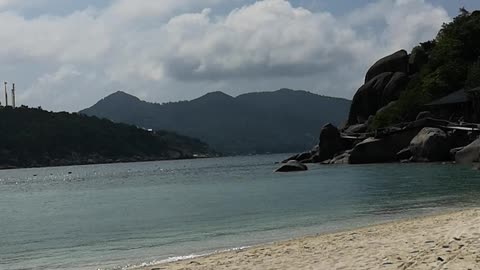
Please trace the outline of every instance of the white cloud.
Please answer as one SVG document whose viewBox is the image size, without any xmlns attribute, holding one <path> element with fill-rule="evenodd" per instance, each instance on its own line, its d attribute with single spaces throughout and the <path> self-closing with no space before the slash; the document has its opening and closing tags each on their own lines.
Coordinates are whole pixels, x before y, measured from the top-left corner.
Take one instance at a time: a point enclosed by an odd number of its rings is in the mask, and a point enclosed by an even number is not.
<svg viewBox="0 0 480 270">
<path fill-rule="evenodd" d="M 8 80 L 20 80 L 27 90 L 20 97 L 25 103 L 55 109 L 77 110 L 89 105 L 110 91 L 119 89 L 130 89 L 150 99 L 180 99 L 195 97 L 206 91 L 235 89 L 239 91 L 270 90 L 281 87 L 290 87 L 321 92 L 328 95 L 351 97 L 361 82 L 365 71 L 377 58 L 400 48 L 410 49 L 419 42 L 433 38 L 443 22 L 449 20 L 446 11 L 423 0 L 380 0 L 339 18 L 326 11 L 313 11 L 294 6 L 286 0 L 266 0 L 240 6 L 241 0 L 232 0 L 230 11 L 223 14 L 215 9 L 226 2 L 218 0 L 113 0 L 109 6 L 102 8 L 89 7 L 63 16 L 44 15 L 27 18 L 18 11 L 4 9 L 16 1 L 0 0 L 0 61 L 11 64 L 0 68 L 1 73 L 9 76 Z"/>
<path fill-rule="evenodd" d="M 133 1 L 129 0 L 114 0 L 110 7 L 105 10 L 104 17 L 119 22 L 126 22 L 141 19 L 143 20 L 152 18 L 157 19 L 172 15 L 176 12 L 183 12 L 188 11 L 194 8 L 198 8 L 207 5 L 211 5 L 220 2 L 220 0 L 163 0 L 159 1 L 145 0 L 137 0 Z"/>
<path fill-rule="evenodd" d="M 301 8 L 293 8 L 286 2 L 278 0 L 257 3 L 234 11 L 224 18 L 215 20 L 210 17 L 208 12 L 180 16 L 171 20 L 165 27 L 168 34 L 166 53 L 162 59 L 166 59 L 166 70 L 173 76 L 179 79 L 207 79 L 214 80 L 232 77 L 246 77 L 269 76 L 273 77 L 286 76 L 302 76 L 333 68 L 332 63 L 337 62 L 342 63 L 351 53 L 349 46 L 342 46 L 355 41 L 355 33 L 338 25 L 333 17 L 327 13 L 321 13 L 313 14 Z"/>
<path fill-rule="evenodd" d="M 390 51 L 401 49 L 408 49 L 417 43 L 433 39 L 443 23 L 450 21 L 447 11 L 441 7 L 435 6 L 424 0 L 379 0 L 349 14 L 346 19 L 349 24 L 358 32 L 368 33 L 366 36 L 374 40 L 376 45 L 381 48 Z"/>
</svg>

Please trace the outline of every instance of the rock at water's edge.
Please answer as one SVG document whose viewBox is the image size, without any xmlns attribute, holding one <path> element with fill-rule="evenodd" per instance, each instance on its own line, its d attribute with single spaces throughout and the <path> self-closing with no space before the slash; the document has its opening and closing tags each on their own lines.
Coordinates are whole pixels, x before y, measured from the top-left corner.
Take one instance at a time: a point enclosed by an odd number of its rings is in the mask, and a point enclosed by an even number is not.
<svg viewBox="0 0 480 270">
<path fill-rule="evenodd" d="M 413 157 L 413 161 L 422 162 L 428 162 L 445 161 L 449 160 L 450 146 L 449 139 L 446 133 L 442 130 L 438 128 L 427 128 L 422 129 L 418 134 L 411 142 L 409 147 Z"/>
<path fill-rule="evenodd" d="M 296 154 L 282 161 L 282 163 L 286 163 L 293 160 L 294 161 L 296 161 L 298 157 L 300 154 Z"/>
<path fill-rule="evenodd" d="M 319 143 L 318 156 L 316 162 L 321 162 L 333 158 L 335 154 L 336 154 L 344 150 L 345 147 L 343 142 L 339 131 L 336 127 L 331 124 L 327 124 L 322 128 L 319 139 Z"/>
<path fill-rule="evenodd" d="M 397 132 L 383 138 L 369 138 L 360 143 L 355 146 L 350 155 L 350 164 L 386 163 L 398 161 L 397 153 L 403 149 L 408 147 L 412 139 L 418 134 L 419 130 L 417 129 L 410 129 Z"/>
<path fill-rule="evenodd" d="M 412 153 L 409 148 L 406 148 L 398 152 L 396 156 L 397 156 L 397 159 L 401 161 L 406 160 L 410 160 L 411 156 L 412 158 Z"/>
<path fill-rule="evenodd" d="M 305 165 L 297 161 L 290 161 L 285 164 L 284 164 L 278 169 L 274 172 L 291 172 L 304 171 L 308 170 L 308 167 Z"/>
<path fill-rule="evenodd" d="M 333 159 L 329 161 L 329 164 L 335 164 L 339 165 L 344 164 L 349 164 L 350 162 L 350 151 L 347 151 L 339 155 L 334 157 Z"/>
<path fill-rule="evenodd" d="M 479 162 L 480 152 L 480 139 L 478 139 L 473 142 L 462 149 L 455 154 L 455 159 L 457 163 L 464 164 L 468 164 L 476 162 Z"/>
<path fill-rule="evenodd" d="M 394 153 L 389 149 L 388 144 L 385 140 L 372 138 L 368 138 L 355 146 L 350 155 L 349 160 L 349 164 L 358 164 L 379 163 L 392 162 L 396 160 L 395 156 L 396 152 Z"/>
</svg>

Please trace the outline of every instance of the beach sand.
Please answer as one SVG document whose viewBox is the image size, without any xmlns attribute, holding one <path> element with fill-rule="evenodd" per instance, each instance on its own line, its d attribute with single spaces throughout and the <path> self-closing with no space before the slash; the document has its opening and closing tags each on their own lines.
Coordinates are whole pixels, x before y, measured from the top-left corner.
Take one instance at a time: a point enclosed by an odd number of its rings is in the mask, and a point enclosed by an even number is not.
<svg viewBox="0 0 480 270">
<path fill-rule="evenodd" d="M 473 209 L 429 217 L 415 218 L 343 232 L 313 236 L 249 248 L 244 250 L 225 252 L 199 258 L 147 267 L 142 269 L 149 270 L 170 269 L 174 270 L 185 269 L 197 270 L 216 269 L 256 269 L 260 270 L 291 269 L 387 269 L 480 269 L 480 209 Z"/>
</svg>

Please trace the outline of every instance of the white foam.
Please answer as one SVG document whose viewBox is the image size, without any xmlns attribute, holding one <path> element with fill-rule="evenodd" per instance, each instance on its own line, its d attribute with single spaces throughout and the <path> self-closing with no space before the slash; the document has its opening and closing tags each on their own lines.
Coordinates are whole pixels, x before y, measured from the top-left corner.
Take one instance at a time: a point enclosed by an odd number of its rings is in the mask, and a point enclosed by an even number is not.
<svg viewBox="0 0 480 270">
<path fill-rule="evenodd" d="M 218 250 L 211 252 L 200 254 L 194 254 L 183 256 L 175 256 L 160 260 L 156 260 L 146 263 L 142 263 L 138 265 L 128 265 L 118 269 L 125 270 L 136 269 L 142 267 L 148 267 L 163 264 L 176 262 L 181 261 L 194 259 L 196 258 L 208 256 L 216 254 L 234 251 L 240 251 L 248 248 L 251 246 L 243 246 L 241 247 L 232 248 L 230 249 Z M 102 269 L 97 269 L 100 270 Z"/>
</svg>

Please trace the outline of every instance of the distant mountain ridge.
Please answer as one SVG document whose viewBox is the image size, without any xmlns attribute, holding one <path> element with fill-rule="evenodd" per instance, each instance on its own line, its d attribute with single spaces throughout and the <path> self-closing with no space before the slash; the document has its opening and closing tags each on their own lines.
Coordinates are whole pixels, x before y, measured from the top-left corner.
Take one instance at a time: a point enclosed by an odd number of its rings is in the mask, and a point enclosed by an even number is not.
<svg viewBox="0 0 480 270">
<path fill-rule="evenodd" d="M 115 122 L 121 122 L 135 125 L 143 128 L 167 130 L 201 139 L 210 145 L 214 150 L 227 154 L 277 153 L 303 150 L 317 143 L 319 130 L 325 123 L 342 124 L 347 118 L 351 101 L 344 99 L 323 96 L 300 90 L 281 89 L 273 92 L 254 92 L 233 97 L 221 92 L 212 92 L 193 100 L 161 104 L 143 101 L 134 96 L 120 91 L 112 94 L 101 100 L 93 106 L 79 112 L 87 115 L 110 119 Z"/>
</svg>

